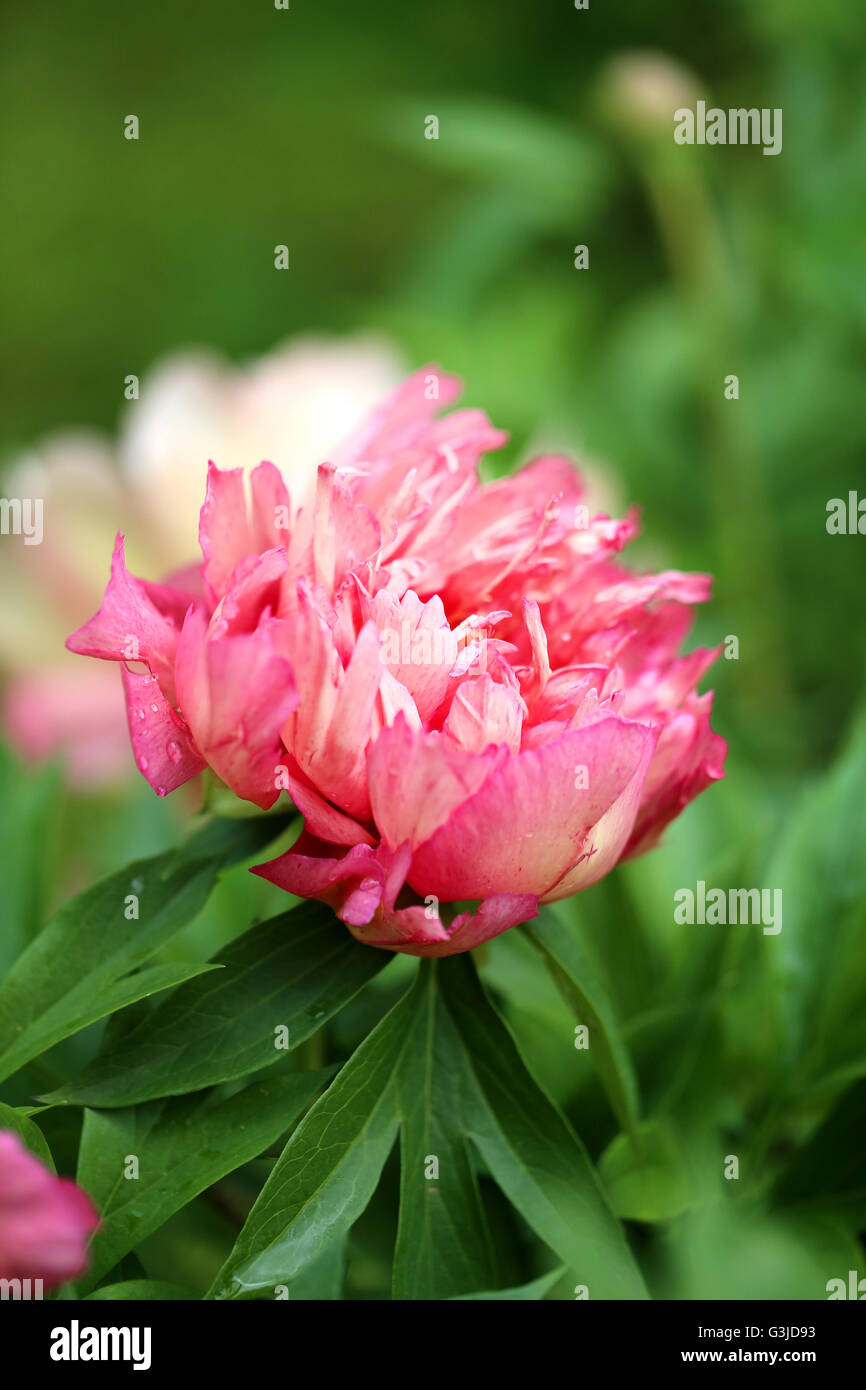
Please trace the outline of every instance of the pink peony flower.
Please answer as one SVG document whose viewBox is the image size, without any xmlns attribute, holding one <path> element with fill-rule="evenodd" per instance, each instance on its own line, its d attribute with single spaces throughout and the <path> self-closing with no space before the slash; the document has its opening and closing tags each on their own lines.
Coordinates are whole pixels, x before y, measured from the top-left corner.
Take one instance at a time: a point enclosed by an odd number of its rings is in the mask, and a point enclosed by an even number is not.
<svg viewBox="0 0 866 1390">
<path fill-rule="evenodd" d="M 44 538 L 39 546 L 9 543 L 0 547 L 0 588 L 16 598 L 0 608 L 0 673 L 5 687 L 0 712 L 4 734 L 31 761 L 62 754 L 73 786 L 102 786 L 128 774 L 128 735 L 114 672 L 96 664 L 85 670 L 61 646 L 79 613 L 95 606 L 104 586 L 104 554 L 123 518 L 135 519 L 135 561 L 145 572 L 158 573 L 193 561 L 204 464 L 218 439 L 220 467 L 229 467 L 270 454 L 293 490 L 296 477 L 309 477 L 332 444 L 401 378 L 396 356 L 375 338 L 323 339 L 303 336 L 238 369 L 203 351 L 184 351 L 162 361 L 141 381 L 140 398 L 126 403 L 117 445 L 87 431 L 68 432 L 44 440 L 16 462 L 6 486 L 10 495 L 44 500 Z"/>
<path fill-rule="evenodd" d="M 247 498 L 243 470 L 210 470 L 200 522 L 201 567 L 159 586 L 130 576 L 118 537 L 110 582 L 98 613 L 67 641 L 73 651 L 122 662 L 130 733 L 139 768 L 162 795 L 208 766 L 238 795 L 268 809 L 285 788 L 306 820 L 293 850 L 255 871 L 296 895 L 326 900 L 361 941 L 419 956 L 464 951 L 537 913 L 538 905 L 590 887 L 622 858 L 653 846 L 665 825 L 722 771 L 726 745 L 709 727 L 711 696 L 694 693 L 717 650 L 678 655 L 696 604 L 709 596 L 709 577 L 679 573 L 633 574 L 615 559 L 638 523 L 590 513 L 579 476 L 566 458 L 545 455 L 498 483 L 479 482 L 478 459 L 507 438 L 475 409 L 437 416 L 459 394 L 456 380 L 427 367 L 411 377 L 318 470 L 314 483 L 290 500 L 282 473 L 268 462 L 252 470 Z M 449 904 L 478 904 L 450 918 Z"/>
<path fill-rule="evenodd" d="M 99 1225 L 99 1217 L 89 1198 L 73 1181 L 56 1177 L 28 1151 L 13 1132 L 0 1129 L 0 1279 L 41 1279 L 47 1289 L 80 1276 L 87 1266 L 87 1239 Z"/>
</svg>

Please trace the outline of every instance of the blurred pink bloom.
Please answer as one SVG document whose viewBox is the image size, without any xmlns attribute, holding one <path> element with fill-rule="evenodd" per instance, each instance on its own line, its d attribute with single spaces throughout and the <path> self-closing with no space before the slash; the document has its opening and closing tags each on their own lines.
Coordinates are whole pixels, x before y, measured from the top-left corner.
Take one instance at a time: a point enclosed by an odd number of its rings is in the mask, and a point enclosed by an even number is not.
<svg viewBox="0 0 866 1390">
<path fill-rule="evenodd" d="M 47 1289 L 80 1276 L 87 1267 L 87 1239 L 99 1226 L 99 1217 L 88 1196 L 71 1180 L 56 1177 L 28 1151 L 13 1132 L 0 1129 L 0 1279 L 41 1279 Z"/>
<path fill-rule="evenodd" d="M 119 525 L 134 528 L 134 564 L 146 572 L 163 573 L 193 560 L 204 469 L 215 448 L 217 465 L 225 469 L 265 456 L 272 458 L 293 490 L 299 478 L 310 478 L 327 451 L 400 377 L 394 353 L 371 337 L 336 341 L 301 337 L 246 367 L 232 368 L 211 353 L 193 350 L 169 357 L 141 381 L 140 398 L 126 403 L 117 448 L 95 434 L 79 431 L 48 438 L 18 461 L 6 483 L 8 495 L 44 498 L 45 526 L 41 546 L 5 545 L 0 549 L 0 675 L 3 679 L 2 721 L 4 733 L 25 757 L 35 760 L 62 754 L 74 786 L 104 785 L 129 774 L 128 732 L 118 696 L 118 674 L 101 666 L 86 673 L 62 647 L 67 633 L 82 611 L 95 606 L 104 586 L 104 556 Z"/>
<path fill-rule="evenodd" d="M 281 471 L 264 462 L 249 475 L 211 467 L 200 521 L 201 569 L 159 586 L 131 577 L 118 537 L 110 581 L 98 613 L 68 640 L 70 650 L 123 663 L 130 733 L 139 768 L 161 795 L 208 766 L 240 796 L 266 809 L 287 789 L 306 820 L 294 849 L 256 871 L 296 895 L 324 899 L 365 943 L 419 955 L 443 955 L 467 949 L 536 913 L 539 905 L 591 886 L 625 856 L 650 848 L 673 816 L 722 772 L 726 744 L 709 728 L 711 698 L 694 690 L 718 652 L 706 649 L 679 656 L 694 605 L 709 597 L 709 577 L 679 573 L 633 574 L 614 558 L 638 528 L 634 514 L 620 522 L 589 511 L 580 478 L 566 458 L 543 455 L 514 476 L 484 486 L 478 478 L 478 459 L 507 438 L 476 409 L 437 415 L 458 396 L 457 380 L 426 367 L 404 382 L 318 470 L 316 483 L 291 499 Z M 451 919 L 439 904 L 477 903 Z"/>
</svg>

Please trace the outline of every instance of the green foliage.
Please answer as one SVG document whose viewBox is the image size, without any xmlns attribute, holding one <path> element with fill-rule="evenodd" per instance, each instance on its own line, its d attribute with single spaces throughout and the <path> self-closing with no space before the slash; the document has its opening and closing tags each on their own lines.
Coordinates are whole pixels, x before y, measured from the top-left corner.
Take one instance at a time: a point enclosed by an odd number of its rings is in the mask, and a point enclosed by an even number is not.
<svg viewBox="0 0 866 1390">
<path fill-rule="evenodd" d="M 333 1239 L 355 1221 L 371 1197 L 401 1123 L 401 1206 L 393 1275 L 394 1298 L 450 1298 L 494 1283 L 493 1254 L 468 1140 L 498 1184 L 528 1223 L 599 1297 L 644 1297 L 644 1285 L 584 1152 L 566 1122 L 529 1075 L 507 1031 L 487 1001 L 468 960 L 459 958 L 422 966 L 416 984 L 364 1042 L 288 1143 L 215 1285 L 214 1297 L 238 1297 L 288 1284 Z"/>
</svg>

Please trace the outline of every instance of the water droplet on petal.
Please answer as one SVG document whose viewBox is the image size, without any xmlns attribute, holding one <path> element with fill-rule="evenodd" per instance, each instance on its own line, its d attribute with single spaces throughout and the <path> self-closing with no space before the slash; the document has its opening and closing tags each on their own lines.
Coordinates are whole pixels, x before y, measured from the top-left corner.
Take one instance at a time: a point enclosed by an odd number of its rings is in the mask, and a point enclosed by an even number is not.
<svg viewBox="0 0 866 1390">
<path fill-rule="evenodd" d="M 158 706 L 156 703 L 152 703 L 151 706 L 151 710 L 154 712 L 158 712 Z"/>
<path fill-rule="evenodd" d="M 143 709 L 139 709 L 137 713 L 138 713 L 138 717 L 141 721 L 145 718 L 145 712 Z"/>
<path fill-rule="evenodd" d="M 166 787 L 157 787 L 156 792 L 157 796 L 162 797 L 166 795 Z"/>
<path fill-rule="evenodd" d="M 142 755 L 138 760 L 138 765 L 141 771 L 144 772 L 148 769 L 148 759 Z"/>
<path fill-rule="evenodd" d="M 176 764 L 181 760 L 182 754 L 180 746 L 176 741 L 169 741 L 166 747 L 167 754 L 171 761 Z"/>
</svg>

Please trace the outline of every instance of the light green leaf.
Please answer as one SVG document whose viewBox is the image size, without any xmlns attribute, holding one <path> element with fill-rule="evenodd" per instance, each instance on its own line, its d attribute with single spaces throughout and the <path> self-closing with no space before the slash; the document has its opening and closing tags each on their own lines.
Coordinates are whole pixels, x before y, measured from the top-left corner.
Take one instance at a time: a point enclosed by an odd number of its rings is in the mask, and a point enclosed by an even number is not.
<svg viewBox="0 0 866 1390">
<path fill-rule="evenodd" d="M 49 1147 L 41 1131 L 28 1115 L 0 1101 L 0 1130 L 10 1130 L 20 1138 L 25 1147 L 46 1164 L 54 1172 L 55 1167 Z"/>
<path fill-rule="evenodd" d="M 198 1299 L 199 1295 L 195 1290 L 163 1281 L 147 1280 L 132 1280 L 105 1286 L 87 1295 L 86 1301 L 189 1301 Z"/>
<path fill-rule="evenodd" d="M 391 954 L 360 945 L 326 905 L 313 902 L 303 904 L 247 931 L 216 956 L 213 965 L 223 967 L 213 978 L 195 980 L 173 993 L 105 1055 L 99 1055 L 81 1076 L 45 1099 L 99 1107 L 125 1106 L 162 1096 L 176 1095 L 247 1075 L 283 1059 L 286 1049 L 276 1047 L 276 1028 L 287 1029 L 288 1050 L 302 1043 L 392 960 Z"/>
<path fill-rule="evenodd" d="M 613 1209 L 621 1218 L 647 1222 L 671 1220 L 690 1206 L 689 1187 L 683 1169 L 683 1158 L 669 1122 L 658 1120 L 641 1125 L 634 1134 L 620 1134 L 612 1141 L 599 1160 L 599 1171 Z"/>
<path fill-rule="evenodd" d="M 492 1290 L 455 1296 L 454 1301 L 541 1301 L 563 1276 L 565 1272 L 565 1265 L 559 1267 L 539 1278 L 521 1286 L 502 1290 Z"/>
<path fill-rule="evenodd" d="M 576 923 L 547 910 L 538 922 L 527 923 L 523 928 L 524 933 L 546 961 L 563 996 L 570 1005 L 579 1023 L 585 1024 L 589 1031 L 589 1052 L 595 1063 L 610 1104 L 621 1126 L 632 1130 L 637 1123 L 639 1110 L 638 1087 L 630 1057 L 612 1001 L 603 982 L 601 968 L 593 959 L 588 943 L 581 940 Z"/>
</svg>

